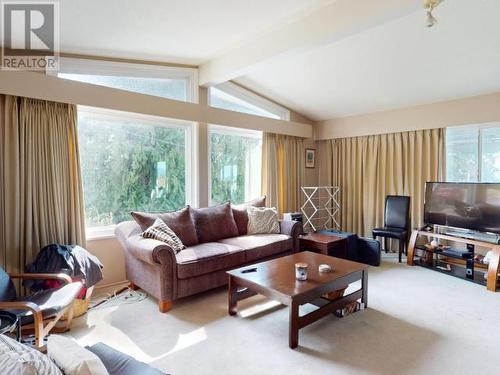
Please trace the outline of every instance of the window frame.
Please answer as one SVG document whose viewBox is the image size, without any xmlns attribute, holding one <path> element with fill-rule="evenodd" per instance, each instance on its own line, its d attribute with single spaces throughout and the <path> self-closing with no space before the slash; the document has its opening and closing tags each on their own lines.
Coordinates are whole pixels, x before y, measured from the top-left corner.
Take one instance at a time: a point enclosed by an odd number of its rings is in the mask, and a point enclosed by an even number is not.
<svg viewBox="0 0 500 375">
<path fill-rule="evenodd" d="M 275 115 L 279 117 L 279 119 L 286 121 L 290 121 L 290 110 L 271 101 L 249 90 L 230 81 L 214 86 L 214 88 L 234 97 Z M 210 86 L 208 96 L 208 105 L 211 106 L 212 88 Z"/>
<path fill-rule="evenodd" d="M 185 158 L 186 162 L 185 179 L 185 205 L 198 205 L 198 199 L 196 185 L 197 176 L 196 151 L 196 124 L 192 122 L 130 112 L 117 111 L 108 109 L 85 106 L 77 106 L 77 114 L 86 114 L 96 119 L 111 120 L 122 119 L 127 122 L 131 122 L 135 121 L 148 126 L 171 128 L 177 129 L 182 128 L 185 130 Z M 116 238 L 115 232 L 116 224 L 106 226 L 86 227 L 86 241 L 109 239 L 108 238 Z"/>
<path fill-rule="evenodd" d="M 100 75 L 128 77 L 143 78 L 184 79 L 187 83 L 186 102 L 198 103 L 198 70 L 195 68 L 181 67 L 135 63 L 121 62 L 102 60 L 67 57 L 60 57 L 59 62 L 60 67 L 58 71 L 47 71 L 47 75 L 53 75 L 57 77 L 59 73 L 66 74 L 77 74 Z M 164 98 L 170 100 L 176 100 L 174 99 Z M 138 93 L 143 95 L 147 94 Z"/>
<path fill-rule="evenodd" d="M 472 183 L 482 183 L 483 171 L 483 163 L 482 159 L 483 145 L 483 131 L 489 129 L 496 128 L 500 128 L 500 122 L 491 122 L 489 123 L 477 124 L 467 125 L 448 127 L 447 130 L 454 129 L 470 129 L 477 130 L 477 151 L 478 163 L 477 180 Z M 444 176 L 447 181 L 447 171 L 448 165 L 447 160 L 448 156 L 446 148 L 446 139 L 445 142 L 445 163 Z"/>
<path fill-rule="evenodd" d="M 212 174 L 211 153 L 212 151 L 211 136 L 214 132 L 220 134 L 245 137 L 259 139 L 262 141 L 263 136 L 263 132 L 256 130 L 230 127 L 212 124 L 208 124 L 207 134 L 207 138 L 208 148 L 207 146 L 208 154 L 208 200 L 210 207 L 218 203 L 212 202 Z"/>
</svg>

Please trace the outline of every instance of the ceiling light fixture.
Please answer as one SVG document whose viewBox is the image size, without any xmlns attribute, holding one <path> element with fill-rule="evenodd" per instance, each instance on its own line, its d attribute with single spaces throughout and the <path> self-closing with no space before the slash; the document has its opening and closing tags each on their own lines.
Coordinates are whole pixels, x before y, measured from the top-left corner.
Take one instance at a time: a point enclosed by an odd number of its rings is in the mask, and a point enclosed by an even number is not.
<svg viewBox="0 0 500 375">
<path fill-rule="evenodd" d="M 431 27 L 435 25 L 437 23 L 437 19 L 433 16 L 432 12 L 438 5 L 444 1 L 445 0 L 423 0 L 424 7 L 427 11 L 427 21 L 426 23 L 427 27 Z"/>
</svg>

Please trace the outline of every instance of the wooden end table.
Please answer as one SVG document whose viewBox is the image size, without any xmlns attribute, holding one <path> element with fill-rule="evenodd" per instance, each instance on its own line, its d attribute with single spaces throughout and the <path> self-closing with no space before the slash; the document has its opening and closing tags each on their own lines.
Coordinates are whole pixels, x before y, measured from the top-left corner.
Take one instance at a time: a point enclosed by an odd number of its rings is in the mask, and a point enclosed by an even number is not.
<svg viewBox="0 0 500 375">
<path fill-rule="evenodd" d="M 301 250 L 308 250 L 318 252 L 325 255 L 329 255 L 343 259 L 347 258 L 347 240 L 346 238 L 333 235 L 329 235 L 318 233 L 311 232 L 307 234 L 299 236 L 300 245 L 299 245 Z"/>
<path fill-rule="evenodd" d="M 229 271 L 228 310 L 230 315 L 237 315 L 237 302 L 257 294 L 261 294 L 271 299 L 276 300 L 289 307 L 289 347 L 293 349 L 298 346 L 299 330 L 349 304 L 359 300 L 367 307 L 368 265 L 306 251 Z M 323 296 L 361 279 L 361 288 L 338 299 L 331 300 Z M 308 263 L 308 281 L 298 281 L 295 276 L 295 263 Z M 299 306 L 310 302 L 320 308 L 302 316 L 299 315 Z M 328 264 L 334 269 L 331 273 L 320 273 L 317 267 L 321 264 Z M 250 270 L 253 272 L 244 272 Z"/>
</svg>

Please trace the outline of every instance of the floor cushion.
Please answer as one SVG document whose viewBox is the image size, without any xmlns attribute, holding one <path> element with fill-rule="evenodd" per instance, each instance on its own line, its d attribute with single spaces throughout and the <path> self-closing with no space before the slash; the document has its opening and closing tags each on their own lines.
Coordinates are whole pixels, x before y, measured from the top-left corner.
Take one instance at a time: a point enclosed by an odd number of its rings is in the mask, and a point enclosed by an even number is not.
<svg viewBox="0 0 500 375">
<path fill-rule="evenodd" d="M 237 266 L 245 262 L 245 252 L 241 247 L 219 242 L 210 242 L 189 247 L 181 251 L 176 255 L 178 278 L 183 279 Z"/>
<path fill-rule="evenodd" d="M 257 260 L 287 251 L 293 248 L 293 240 L 290 236 L 283 234 L 258 234 L 254 235 L 250 235 L 242 236 L 220 240 L 219 242 L 228 245 L 234 246 L 245 250 L 245 258 L 247 262 Z"/>
<path fill-rule="evenodd" d="M 60 335 L 51 335 L 48 337 L 47 350 L 48 355 L 59 368 L 63 371 L 65 375 L 109 375 L 109 373 L 100 359 L 93 353 L 80 345 L 74 340 L 72 338 Z"/>
<path fill-rule="evenodd" d="M 110 347 L 103 343 L 98 343 L 85 348 L 98 356 L 106 368 L 110 375 L 155 375 L 166 374 L 166 373 L 152 367 L 145 363 L 139 361 L 121 352 Z"/>
</svg>

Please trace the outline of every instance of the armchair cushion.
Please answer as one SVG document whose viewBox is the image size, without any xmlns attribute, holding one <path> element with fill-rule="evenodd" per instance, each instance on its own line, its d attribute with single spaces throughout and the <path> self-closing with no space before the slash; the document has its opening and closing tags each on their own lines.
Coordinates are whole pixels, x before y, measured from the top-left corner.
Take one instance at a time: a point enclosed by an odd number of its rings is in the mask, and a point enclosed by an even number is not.
<svg viewBox="0 0 500 375">
<path fill-rule="evenodd" d="M 9 275 L 0 267 L 0 301 L 7 302 L 13 301 L 15 300 L 17 295 L 16 290 Z"/>
<path fill-rule="evenodd" d="M 179 237 L 185 246 L 190 246 L 198 244 L 198 240 L 191 212 L 192 210 L 190 206 L 186 206 L 186 207 L 176 211 L 164 213 L 154 213 L 132 212 L 131 214 L 134 219 L 140 226 L 142 231 L 144 231 L 152 225 L 155 221 L 158 218 L 162 219 L 168 227 L 170 227 L 175 234 Z"/>
<path fill-rule="evenodd" d="M 22 298 L 21 301 L 32 302 L 37 305 L 38 305 L 41 310 L 44 319 L 50 318 L 54 316 L 63 309 L 71 305 L 81 289 L 82 285 L 79 281 L 73 283 L 67 284 L 57 289 L 44 290 Z M 33 323 L 33 316 L 32 311 L 24 310 L 11 311 L 16 314 L 20 319 L 22 325 Z"/>
</svg>

